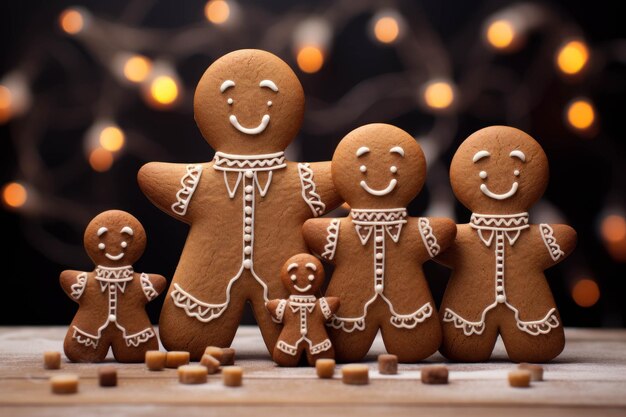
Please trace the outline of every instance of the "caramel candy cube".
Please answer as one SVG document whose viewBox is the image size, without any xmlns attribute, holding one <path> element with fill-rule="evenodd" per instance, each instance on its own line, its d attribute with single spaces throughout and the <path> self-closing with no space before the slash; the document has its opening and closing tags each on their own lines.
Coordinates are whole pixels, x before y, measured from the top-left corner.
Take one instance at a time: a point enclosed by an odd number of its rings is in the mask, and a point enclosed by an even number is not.
<svg viewBox="0 0 626 417">
<path fill-rule="evenodd" d="M 219 371 L 220 365 L 220 361 L 216 358 L 209 354 L 205 353 L 202 357 L 200 363 L 202 365 L 206 367 L 209 374 L 213 374 Z"/>
<path fill-rule="evenodd" d="M 440 365 L 435 365 L 433 366 L 428 366 L 421 369 L 421 379 L 422 383 L 427 384 L 447 384 L 448 380 L 449 372 L 446 366 Z"/>
<path fill-rule="evenodd" d="M 190 357 L 190 353 L 185 351 L 170 351 L 172 352 L 167 352 L 166 356 L 165 367 L 168 368 L 177 368 L 183 365 L 189 364 Z"/>
<path fill-rule="evenodd" d="M 117 386 L 117 370 L 112 366 L 104 366 L 98 369 L 98 373 L 99 385 L 102 387 L 112 387 Z"/>
<path fill-rule="evenodd" d="M 43 355 L 43 363 L 44 369 L 48 369 L 53 370 L 60 369 L 61 365 L 61 356 L 60 352 L 56 351 L 46 351 Z"/>
<path fill-rule="evenodd" d="M 234 365 L 235 361 L 235 353 L 236 353 L 235 349 L 231 348 L 223 348 L 222 351 L 222 356 L 220 359 L 221 364 L 224 365 Z"/>
<path fill-rule="evenodd" d="M 209 355 L 216 359 L 221 363 L 223 355 L 223 349 L 219 347 L 213 346 L 208 346 L 205 350 L 204 355 Z"/>
<path fill-rule="evenodd" d="M 225 386 L 234 387 L 238 387 L 242 385 L 243 375 L 243 368 L 236 366 L 227 366 L 222 369 L 223 383 Z"/>
<path fill-rule="evenodd" d="M 389 375 L 393 375 L 397 374 L 398 364 L 398 359 L 396 355 L 390 354 L 382 354 L 378 356 L 378 366 L 380 374 Z"/>
<path fill-rule="evenodd" d="M 518 364 L 518 369 L 522 370 L 526 370 L 530 371 L 531 375 L 531 381 L 543 381 L 543 374 L 544 370 L 542 366 L 535 364 L 523 363 Z"/>
<path fill-rule="evenodd" d="M 318 377 L 324 379 L 331 379 L 334 375 L 336 363 L 334 359 L 318 359 L 315 364 L 316 368 L 316 372 Z"/>
<path fill-rule="evenodd" d="M 342 367 L 342 383 L 350 385 L 367 385 L 369 382 L 369 369 L 367 365 L 361 364 L 349 364 Z"/>
<path fill-rule="evenodd" d="M 202 365 L 182 365 L 177 368 L 178 378 L 179 376 L 179 382 L 183 384 L 202 384 L 207 382 L 207 376 L 208 372 L 206 367 Z"/>
<path fill-rule="evenodd" d="M 166 364 L 166 359 L 167 353 L 159 351 L 154 350 L 150 351 L 147 351 L 145 355 L 145 363 L 148 369 L 152 371 L 160 371 L 164 369 Z"/>
<path fill-rule="evenodd" d="M 530 370 L 515 370 L 508 373 L 508 380 L 511 387 L 526 388 L 530 386 L 531 374 Z"/>
<path fill-rule="evenodd" d="M 62 374 L 60 375 L 56 375 L 50 378 L 51 389 L 53 394 L 72 394 L 78 392 L 78 386 L 79 380 L 78 375 L 72 374 Z"/>
</svg>

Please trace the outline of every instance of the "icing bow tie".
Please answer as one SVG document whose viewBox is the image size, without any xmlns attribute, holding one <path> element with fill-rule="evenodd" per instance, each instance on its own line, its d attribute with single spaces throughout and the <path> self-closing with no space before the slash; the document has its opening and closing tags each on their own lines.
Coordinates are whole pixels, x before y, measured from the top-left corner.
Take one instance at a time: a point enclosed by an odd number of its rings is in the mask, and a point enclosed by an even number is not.
<svg viewBox="0 0 626 417">
<path fill-rule="evenodd" d="M 351 210 L 352 221 L 355 226 L 355 230 L 362 244 L 365 245 L 369 240 L 373 231 L 377 226 L 381 226 L 393 241 L 397 243 L 399 239 L 402 227 L 406 222 L 407 211 L 403 208 L 397 209 L 368 210 L 354 209 Z"/>
<path fill-rule="evenodd" d="M 489 215 L 473 213 L 470 222 L 470 226 L 477 231 L 479 237 L 484 244 L 488 247 L 490 246 L 496 233 L 503 233 L 512 247 L 520 235 L 522 230 L 529 228 L 528 219 L 528 213 L 521 213 L 509 215 Z"/>
</svg>

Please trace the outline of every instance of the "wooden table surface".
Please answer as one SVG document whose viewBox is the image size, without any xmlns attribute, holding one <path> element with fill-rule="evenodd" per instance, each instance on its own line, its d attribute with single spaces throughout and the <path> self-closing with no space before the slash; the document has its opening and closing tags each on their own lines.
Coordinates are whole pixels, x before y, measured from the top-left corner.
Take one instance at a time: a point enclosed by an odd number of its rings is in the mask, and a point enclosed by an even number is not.
<svg viewBox="0 0 626 417">
<path fill-rule="evenodd" d="M 271 361 L 265 349 L 257 327 L 240 328 L 233 345 L 237 352 L 237 365 L 244 367 L 244 387 L 224 388 L 219 375 L 209 375 L 209 383 L 201 385 L 182 385 L 178 383 L 176 370 L 170 369 L 160 372 L 150 372 L 141 364 L 117 364 L 119 387 L 101 388 L 97 382 L 97 368 L 103 364 L 76 364 L 63 361 L 61 370 L 44 370 L 42 366 L 42 351 L 61 350 L 66 327 L 0 327 L 0 416 L 90 416 L 208 416 L 225 414 L 229 416 L 255 416 L 263 415 L 300 417 L 310 415 L 320 416 L 333 415 L 391 416 L 424 414 L 431 416 L 505 415 L 569 416 L 626 415 L 626 330 L 566 329 L 567 345 L 561 356 L 545 367 L 545 382 L 536 382 L 528 389 L 510 388 L 507 381 L 507 373 L 517 366 L 506 360 L 502 344 L 498 342 L 493 360 L 488 363 L 470 364 L 450 363 L 450 385 L 425 385 L 420 382 L 420 368 L 426 363 L 441 363 L 444 359 L 436 353 L 423 364 L 399 365 L 399 375 L 379 375 L 375 356 L 383 351 L 381 340 L 377 340 L 368 358 L 370 369 L 370 384 L 366 386 L 350 386 L 342 384 L 339 371 L 333 380 L 318 380 L 313 368 L 278 368 Z M 53 375 L 66 372 L 79 374 L 80 378 L 79 393 L 71 395 L 51 395 L 48 378 Z"/>
</svg>

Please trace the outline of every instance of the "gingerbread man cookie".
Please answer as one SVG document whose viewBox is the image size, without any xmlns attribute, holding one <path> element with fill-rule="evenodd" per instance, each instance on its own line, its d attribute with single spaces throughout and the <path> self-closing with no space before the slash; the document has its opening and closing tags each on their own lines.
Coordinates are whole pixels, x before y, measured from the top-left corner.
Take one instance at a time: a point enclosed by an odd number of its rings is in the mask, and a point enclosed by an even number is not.
<svg viewBox="0 0 626 417">
<path fill-rule="evenodd" d="M 406 206 L 419 192 L 425 182 L 426 162 L 421 148 L 414 138 L 399 128 L 384 124 L 370 124 L 351 131 L 339 144 L 332 159 L 332 175 L 337 190 L 351 207 L 350 216 L 339 219 L 314 219 L 306 222 L 303 231 L 309 247 L 326 261 L 334 263 L 335 267 L 326 295 L 339 297 L 341 305 L 331 322 L 331 339 L 335 346 L 337 358 L 342 361 L 359 361 L 366 355 L 379 329 L 388 352 L 397 355 L 400 362 L 413 362 L 426 358 L 438 349 L 441 339 L 441 330 L 434 302 L 422 270 L 422 264 L 438 254 L 453 242 L 456 226 L 451 220 L 435 218 L 414 218 L 408 216 Z"/>
<path fill-rule="evenodd" d="M 499 333 L 502 338 L 510 359 L 517 362 L 544 362 L 556 357 L 563 349 L 565 340 L 561 320 L 544 274 L 545 269 L 563 260 L 575 248 L 576 232 L 567 225 L 529 224 L 528 210 L 543 195 L 548 183 L 548 160 L 541 146 L 532 138 L 520 130 L 504 126 L 491 126 L 475 132 L 462 143 L 453 158 L 450 170 L 450 177 L 453 191 L 461 203 L 472 211 L 470 223 L 459 225 L 455 242 L 448 251 L 438 256 L 437 261 L 453 269 L 442 303 L 440 313 L 443 324 L 443 341 L 441 351 L 447 358 L 459 361 L 483 361 L 489 358 Z"/>
<path fill-rule="evenodd" d="M 68 296 L 79 304 L 79 308 L 70 326 L 64 342 L 64 350 L 67 357 L 74 362 L 99 362 L 104 360 L 111 346 L 116 361 L 122 362 L 143 362 L 146 351 L 158 349 L 158 340 L 145 309 L 145 304 L 159 295 L 166 287 L 166 279 L 159 275 L 135 272 L 132 266 L 142 255 L 146 245 L 146 234 L 140 222 L 130 214 L 120 210 L 110 210 L 100 214 L 91 221 L 85 230 L 84 239 L 85 250 L 96 266 L 95 270 L 91 272 L 68 270 L 62 272 L 60 276 L 60 284 Z"/>
<path fill-rule="evenodd" d="M 258 50 L 239 50 L 221 57 L 206 70 L 197 87 L 194 102 L 195 119 L 204 138 L 216 151 L 212 162 L 185 164 L 150 163 L 141 168 L 138 177 L 140 188 L 154 204 L 168 214 L 191 225 L 189 234 L 162 311 L 159 324 L 161 339 L 167 350 L 189 350 L 193 359 L 199 359 L 207 345 L 225 347 L 230 345 L 243 313 L 245 302 L 250 302 L 268 349 L 273 349 L 280 330 L 264 306 L 270 298 L 285 298 L 289 295 L 280 281 L 280 269 L 286 259 L 294 254 L 307 251 L 300 227 L 308 218 L 320 216 L 340 203 L 333 186 L 329 163 L 296 163 L 285 160 L 284 150 L 299 131 L 304 113 L 304 96 L 301 84 L 287 64 L 271 53 Z"/>
<path fill-rule="evenodd" d="M 306 353 L 307 362 L 310 366 L 314 366 L 317 359 L 324 358 L 334 358 L 334 350 L 325 326 L 339 306 L 339 299 L 335 297 L 319 298 L 315 296 L 324 280 L 324 272 L 323 267 L 319 260 L 310 254 L 297 254 L 288 259 L 281 269 L 281 280 L 290 293 L 289 299 L 278 299 L 269 301 L 266 305 L 272 316 L 276 321 L 284 324 L 272 356 L 274 361 L 281 366 L 295 366 L 299 364 L 303 353 Z"/>
</svg>

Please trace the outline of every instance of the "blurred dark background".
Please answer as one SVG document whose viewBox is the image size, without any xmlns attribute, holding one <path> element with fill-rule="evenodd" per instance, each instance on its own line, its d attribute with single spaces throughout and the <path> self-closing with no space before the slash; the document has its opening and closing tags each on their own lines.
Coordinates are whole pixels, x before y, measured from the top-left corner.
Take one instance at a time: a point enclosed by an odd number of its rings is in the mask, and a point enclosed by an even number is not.
<svg viewBox="0 0 626 417">
<path fill-rule="evenodd" d="M 306 161 L 329 160 L 338 141 L 353 128 L 369 122 L 388 122 L 405 129 L 419 140 L 428 156 L 429 184 L 409 208 L 412 215 L 445 215 L 467 223 L 470 213 L 454 201 L 446 173 L 457 145 L 473 131 L 492 124 L 506 124 L 523 129 L 540 141 L 551 161 L 551 183 L 543 200 L 531 212 L 532 222 L 567 222 L 577 229 L 580 241 L 573 256 L 546 272 L 566 326 L 624 327 L 626 308 L 620 297 L 626 293 L 626 130 L 623 113 L 626 106 L 626 36 L 619 2 L 518 1 L 341 1 L 181 1 L 113 0 L 105 2 L 17 1 L 0 3 L 0 167 L 2 246 L 0 257 L 5 268 L 0 324 L 69 324 L 76 308 L 57 283 L 63 269 L 91 270 L 93 266 L 82 249 L 82 233 L 89 220 L 102 210 L 116 208 L 130 211 L 143 222 L 149 237 L 147 251 L 134 269 L 172 277 L 188 228 L 157 210 L 139 191 L 134 175 L 146 161 L 199 162 L 211 160 L 213 152 L 196 129 L 191 107 L 194 86 L 208 65 L 221 55 L 239 48 L 264 48 L 286 59 L 300 77 L 308 100 L 303 130 L 288 151 L 289 159 Z M 450 271 L 430 263 L 426 270 L 436 301 L 440 302 Z M 147 307 L 155 323 L 164 296 Z"/>
</svg>

